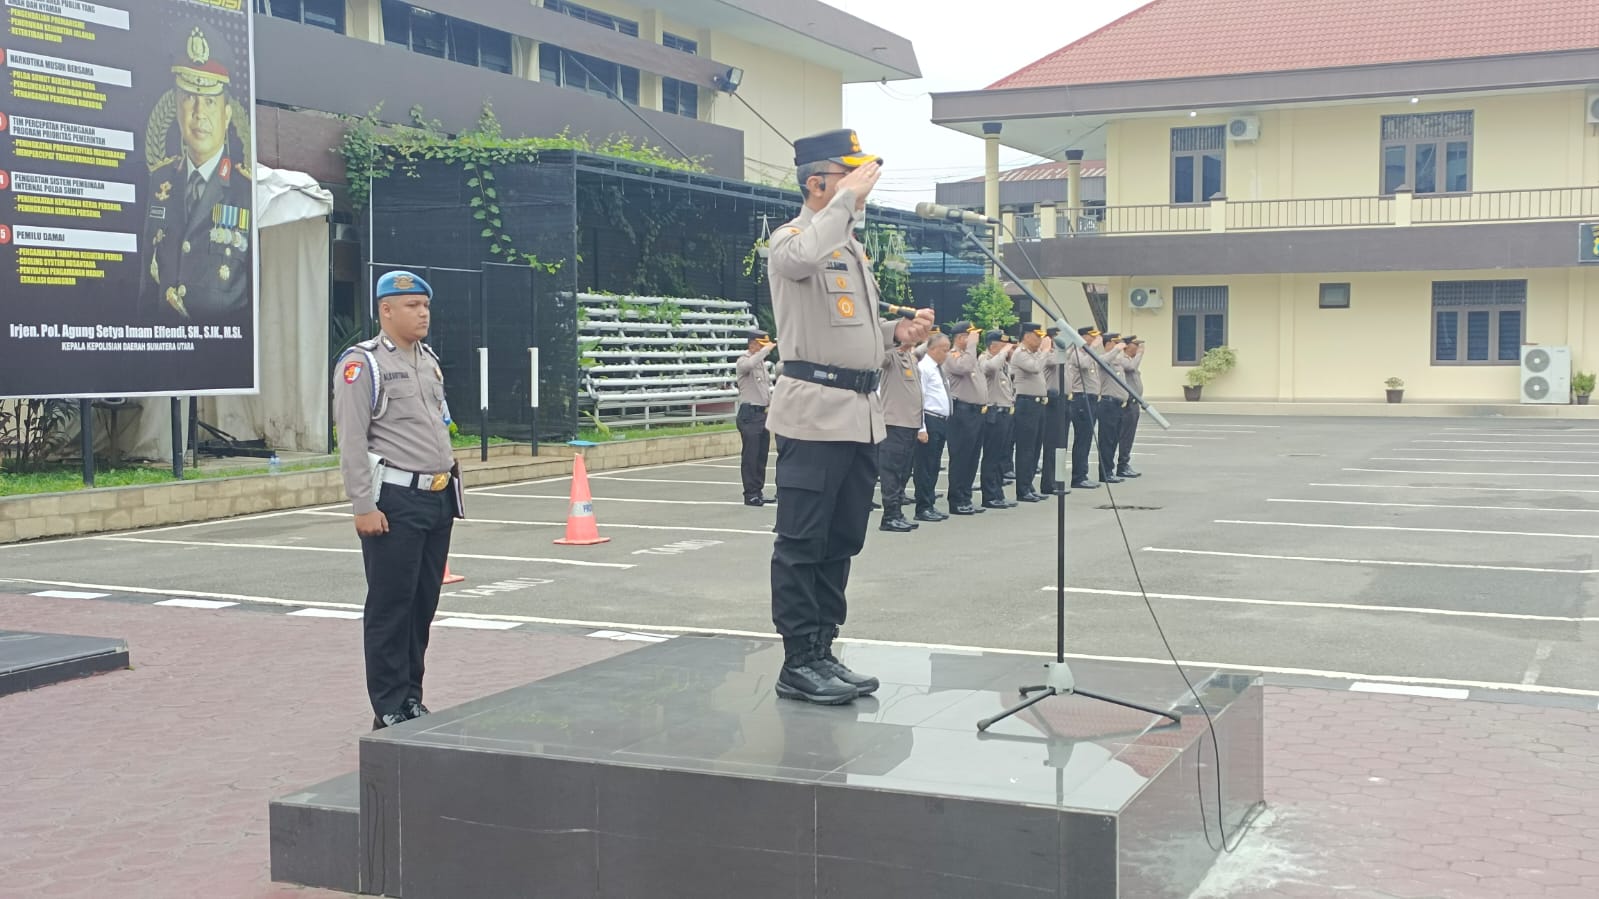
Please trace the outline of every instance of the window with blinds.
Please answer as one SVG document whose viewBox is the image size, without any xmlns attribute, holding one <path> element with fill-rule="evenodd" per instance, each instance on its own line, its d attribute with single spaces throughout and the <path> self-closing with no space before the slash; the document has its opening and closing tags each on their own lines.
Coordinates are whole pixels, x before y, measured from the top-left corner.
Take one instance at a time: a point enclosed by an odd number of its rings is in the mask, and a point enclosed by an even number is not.
<svg viewBox="0 0 1599 899">
<path fill-rule="evenodd" d="M 1393 195 L 1400 187 L 1407 187 L 1418 195 L 1470 192 L 1471 157 L 1474 117 L 1471 111 L 1453 112 L 1383 116 L 1381 123 L 1381 168 L 1380 177 L 1383 196 Z"/>
<path fill-rule="evenodd" d="M 1227 286 L 1206 286 L 1202 287 L 1178 287 L 1173 290 L 1173 360 L 1176 365 L 1196 365 L 1206 351 L 1226 344 L 1227 334 L 1228 290 Z"/>
<path fill-rule="evenodd" d="M 1524 333 L 1527 286 L 1526 280 L 1479 280 L 1475 281 L 1441 281 L 1433 283 L 1432 294 L 1433 317 L 1432 362 L 1441 365 L 1493 365 L 1518 364 Z"/>
<path fill-rule="evenodd" d="M 1176 204 L 1207 203 L 1216 195 L 1224 194 L 1225 144 L 1225 126 L 1177 127 L 1171 130 L 1172 180 L 1172 202 Z"/>
</svg>

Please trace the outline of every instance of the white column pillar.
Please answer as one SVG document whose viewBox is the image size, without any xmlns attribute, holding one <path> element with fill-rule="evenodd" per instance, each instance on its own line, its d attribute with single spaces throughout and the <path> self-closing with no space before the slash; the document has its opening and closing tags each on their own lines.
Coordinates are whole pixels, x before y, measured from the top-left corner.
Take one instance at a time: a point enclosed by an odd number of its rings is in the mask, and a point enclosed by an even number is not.
<svg viewBox="0 0 1599 899">
<path fill-rule="evenodd" d="M 1071 233 L 1077 230 L 1083 207 L 1081 184 L 1081 167 L 1084 151 L 1079 149 L 1066 150 L 1066 158 L 1068 170 L 1067 217 L 1066 230 Z"/>
<path fill-rule="evenodd" d="M 982 126 L 985 143 L 985 170 L 984 215 L 990 218 L 999 219 L 1000 213 L 999 154 L 1002 122 L 984 122 Z M 1000 229 L 991 226 L 993 237 L 992 248 L 997 255 L 999 247 Z"/>
</svg>

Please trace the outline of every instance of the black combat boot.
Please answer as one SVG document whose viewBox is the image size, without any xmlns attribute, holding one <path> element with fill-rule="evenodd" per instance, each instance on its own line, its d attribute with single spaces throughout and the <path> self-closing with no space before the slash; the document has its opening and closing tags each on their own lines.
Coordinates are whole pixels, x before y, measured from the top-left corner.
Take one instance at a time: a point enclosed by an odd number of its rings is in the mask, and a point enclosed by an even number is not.
<svg viewBox="0 0 1599 899">
<path fill-rule="evenodd" d="M 833 653 L 831 647 L 841 629 L 836 625 L 826 626 L 817 634 L 818 646 L 818 656 L 815 666 L 826 670 L 839 680 L 855 688 L 860 696 L 866 696 L 877 690 L 880 685 L 879 680 L 874 677 L 855 673 L 841 663 Z"/>
<path fill-rule="evenodd" d="M 785 661 L 776 685 L 778 697 L 802 700 L 825 705 L 834 705 L 852 702 L 858 695 L 857 689 L 835 676 L 832 669 L 825 660 L 818 660 L 816 634 L 797 637 L 784 637 Z"/>
</svg>

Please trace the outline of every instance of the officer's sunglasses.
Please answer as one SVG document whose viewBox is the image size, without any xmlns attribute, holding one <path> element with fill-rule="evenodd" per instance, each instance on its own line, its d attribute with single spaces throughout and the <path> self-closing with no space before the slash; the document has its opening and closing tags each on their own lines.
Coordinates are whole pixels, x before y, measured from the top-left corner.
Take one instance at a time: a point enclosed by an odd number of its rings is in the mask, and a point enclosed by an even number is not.
<svg viewBox="0 0 1599 899">
<path fill-rule="evenodd" d="M 851 173 L 847 168 L 846 170 L 836 170 L 825 172 L 816 173 L 813 177 L 820 177 L 823 179 L 819 188 L 822 192 L 826 190 L 826 178 L 833 176 L 845 176 Z"/>
</svg>

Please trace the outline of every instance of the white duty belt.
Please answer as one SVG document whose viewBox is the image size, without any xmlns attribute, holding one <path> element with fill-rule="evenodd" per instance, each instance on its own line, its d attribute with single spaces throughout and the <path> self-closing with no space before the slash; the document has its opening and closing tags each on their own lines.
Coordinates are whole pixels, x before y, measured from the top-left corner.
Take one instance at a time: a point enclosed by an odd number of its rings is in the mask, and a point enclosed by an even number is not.
<svg viewBox="0 0 1599 899">
<path fill-rule="evenodd" d="M 415 473 L 391 467 L 385 464 L 381 466 L 381 482 L 389 484 L 434 492 L 442 491 L 451 484 L 451 472 L 435 473 Z"/>
</svg>

